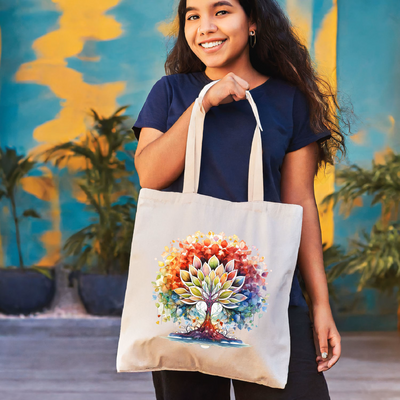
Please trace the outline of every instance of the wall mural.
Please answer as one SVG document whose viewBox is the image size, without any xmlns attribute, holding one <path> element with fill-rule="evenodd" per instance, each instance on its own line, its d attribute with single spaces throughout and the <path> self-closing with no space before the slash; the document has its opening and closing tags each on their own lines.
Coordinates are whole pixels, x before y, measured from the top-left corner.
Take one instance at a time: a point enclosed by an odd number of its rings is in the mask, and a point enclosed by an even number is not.
<svg viewBox="0 0 400 400">
<path fill-rule="evenodd" d="M 4 0 L 0 12 L 1 56 L 0 145 L 16 148 L 20 154 L 38 154 L 62 141 L 75 140 L 87 132 L 93 119 L 90 109 L 105 117 L 111 116 L 120 106 L 130 105 L 126 112 L 132 119 L 126 123 L 131 126 L 153 84 L 164 74 L 163 63 L 172 41 L 168 35 L 176 28 L 175 10 L 177 0 L 156 0 L 157 4 L 127 0 L 104 0 L 100 1 L 56 0 L 26 1 L 23 5 Z M 399 26 L 400 8 L 396 0 L 381 2 L 326 0 L 280 0 L 300 37 L 309 49 L 316 66 L 342 94 L 350 96 L 358 120 L 357 133 L 348 140 L 348 159 L 344 164 L 356 163 L 368 169 L 372 160 L 382 164 L 387 153 L 399 151 L 399 129 L 396 122 L 400 117 L 399 75 L 396 70 L 400 44 Z M 41 217 L 21 221 L 21 238 L 26 265 L 53 266 L 58 260 L 63 241 L 87 222 L 88 216 L 84 209 L 88 199 L 79 187 L 71 183 L 68 174 L 82 168 L 82 160 L 75 158 L 65 163 L 66 169 L 54 168 L 52 164 L 41 165 L 21 180 L 22 189 L 18 193 L 18 202 L 36 210 Z M 396 323 L 395 302 L 369 289 L 357 294 L 354 276 L 337 280 L 334 285 L 340 299 L 336 306 L 339 325 L 346 329 L 366 329 L 375 325 L 385 329 L 394 329 Z M 335 243 L 347 246 L 349 240 L 362 228 L 370 229 L 381 213 L 380 205 L 370 206 L 370 198 L 356 199 L 355 208 L 346 220 L 338 207 L 320 205 L 323 198 L 335 190 L 335 166 L 318 175 L 315 183 L 323 240 L 329 246 Z M 18 265 L 18 256 L 11 210 L 3 198 L 0 205 L 0 265 Z"/>
</svg>

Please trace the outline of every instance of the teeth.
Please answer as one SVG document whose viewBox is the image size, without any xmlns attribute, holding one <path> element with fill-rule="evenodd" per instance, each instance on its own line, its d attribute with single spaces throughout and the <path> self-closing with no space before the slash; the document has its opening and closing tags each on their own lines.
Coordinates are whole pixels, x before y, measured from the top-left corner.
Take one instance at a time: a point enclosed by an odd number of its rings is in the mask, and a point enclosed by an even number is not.
<svg viewBox="0 0 400 400">
<path fill-rule="evenodd" d="M 211 48 L 221 44 L 222 43 L 224 42 L 222 41 L 214 41 L 216 42 L 212 42 L 202 43 L 201 46 L 205 48 Z"/>
</svg>

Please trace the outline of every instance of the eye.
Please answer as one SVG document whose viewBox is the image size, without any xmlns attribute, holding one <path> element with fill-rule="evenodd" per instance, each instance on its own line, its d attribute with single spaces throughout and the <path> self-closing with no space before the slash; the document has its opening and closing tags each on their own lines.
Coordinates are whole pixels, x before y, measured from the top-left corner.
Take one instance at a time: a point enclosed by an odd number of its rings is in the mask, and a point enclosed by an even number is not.
<svg viewBox="0 0 400 400">
<path fill-rule="evenodd" d="M 221 15 L 225 15 L 228 14 L 228 11 L 224 10 L 221 10 L 219 11 L 215 14 L 223 13 L 225 13 Z M 196 15 L 192 15 L 186 19 L 189 21 L 190 20 L 194 20 L 191 18 L 195 17 L 199 17 Z"/>
</svg>

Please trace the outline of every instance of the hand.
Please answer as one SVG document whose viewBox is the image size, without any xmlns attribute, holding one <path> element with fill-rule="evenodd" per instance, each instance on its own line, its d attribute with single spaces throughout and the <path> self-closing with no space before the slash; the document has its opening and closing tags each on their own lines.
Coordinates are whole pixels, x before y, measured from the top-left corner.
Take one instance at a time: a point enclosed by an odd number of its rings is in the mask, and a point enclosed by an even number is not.
<svg viewBox="0 0 400 400">
<path fill-rule="evenodd" d="M 314 339 L 317 355 L 316 360 L 318 364 L 318 371 L 320 372 L 329 370 L 339 359 L 341 354 L 341 339 L 332 316 L 330 305 L 326 306 L 319 306 L 313 307 L 313 327 Z M 323 358 L 324 353 L 326 354 L 326 358 Z"/>
<path fill-rule="evenodd" d="M 236 101 L 242 100 L 246 98 L 246 90 L 249 90 L 250 86 L 249 83 L 233 73 L 234 72 L 230 72 L 218 82 L 209 89 L 205 95 L 203 99 L 203 107 L 206 113 L 208 112 L 211 107 Z"/>
</svg>

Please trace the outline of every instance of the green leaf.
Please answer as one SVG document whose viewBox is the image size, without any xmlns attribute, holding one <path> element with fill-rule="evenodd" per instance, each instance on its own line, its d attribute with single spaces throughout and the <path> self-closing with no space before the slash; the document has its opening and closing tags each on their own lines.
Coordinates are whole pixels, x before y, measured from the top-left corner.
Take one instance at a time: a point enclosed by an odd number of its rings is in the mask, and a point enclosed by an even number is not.
<svg viewBox="0 0 400 400">
<path fill-rule="evenodd" d="M 180 295 L 184 294 L 188 294 L 189 293 L 186 289 L 182 288 L 178 288 L 173 290 L 176 294 Z"/>
<path fill-rule="evenodd" d="M 358 273 L 360 277 L 359 282 L 359 289 L 366 287 L 375 288 L 384 292 L 391 292 L 395 287 L 400 288 L 400 261 L 400 223 L 390 225 L 386 227 L 379 222 L 373 226 L 370 234 L 362 232 L 363 241 L 353 240 L 350 243 L 349 250 L 342 260 L 331 267 L 328 271 L 328 281 L 332 281 L 340 276 Z"/>
<path fill-rule="evenodd" d="M 198 269 L 197 276 L 200 281 L 204 281 L 204 277 L 205 278 L 203 273 L 200 269 L 199 271 Z"/>
<path fill-rule="evenodd" d="M 194 276 L 192 276 L 192 281 L 196 286 L 201 288 L 202 286 L 202 284 L 198 278 Z"/>
<path fill-rule="evenodd" d="M 198 287 L 194 286 L 195 287 L 190 287 L 189 289 L 192 294 L 193 295 L 197 297 L 202 298 L 202 293 L 200 289 Z"/>
<path fill-rule="evenodd" d="M 222 289 L 224 290 L 229 289 L 231 287 L 233 282 L 230 280 L 228 280 L 223 284 Z"/>
<path fill-rule="evenodd" d="M 184 270 L 180 270 L 180 277 L 183 282 L 190 282 L 191 278 L 190 280 L 190 275 L 188 271 Z"/>
<path fill-rule="evenodd" d="M 97 270 L 102 273 L 108 273 L 112 270 L 120 272 L 128 270 L 131 243 L 134 226 L 138 192 L 132 180 L 132 175 L 136 172 L 127 170 L 126 162 L 134 162 L 134 152 L 125 150 L 123 146 L 135 140 L 132 130 L 123 124 L 128 116 L 122 114 L 128 106 L 118 108 L 110 117 L 104 117 L 92 109 L 93 127 L 74 140 L 56 145 L 39 155 L 45 162 L 51 161 L 58 167 L 65 166 L 68 162 L 78 160 L 82 169 L 75 171 L 74 182 L 85 194 L 88 201 L 86 209 L 95 215 L 91 218 L 92 224 L 70 237 L 65 244 L 63 256 L 70 257 L 75 268 L 84 268 Z M 23 158 L 18 159 L 15 154 L 9 154 L 18 161 L 14 164 L 22 163 Z M 31 164 L 23 163 L 24 169 L 28 168 Z"/>
<path fill-rule="evenodd" d="M 211 291 L 211 281 L 209 276 L 207 275 L 205 278 L 205 283 L 207 284 L 208 290 L 209 291 Z"/>
<path fill-rule="evenodd" d="M 219 264 L 219 262 L 218 258 L 214 255 L 209 259 L 208 264 L 209 265 L 212 270 L 213 268 L 213 270 L 217 268 Z"/>
<path fill-rule="evenodd" d="M 238 293 L 234 294 L 230 297 L 230 299 L 231 301 L 236 300 L 234 301 L 238 301 L 240 302 L 245 300 L 248 298 L 245 295 Z"/>
<path fill-rule="evenodd" d="M 53 276 L 51 272 L 48 268 L 38 267 L 32 267 L 31 269 L 39 272 L 46 276 L 48 278 L 53 280 Z"/>
<path fill-rule="evenodd" d="M 226 291 L 222 291 L 219 296 L 219 299 L 227 299 L 235 292 L 228 290 L 224 290 Z"/>
</svg>

